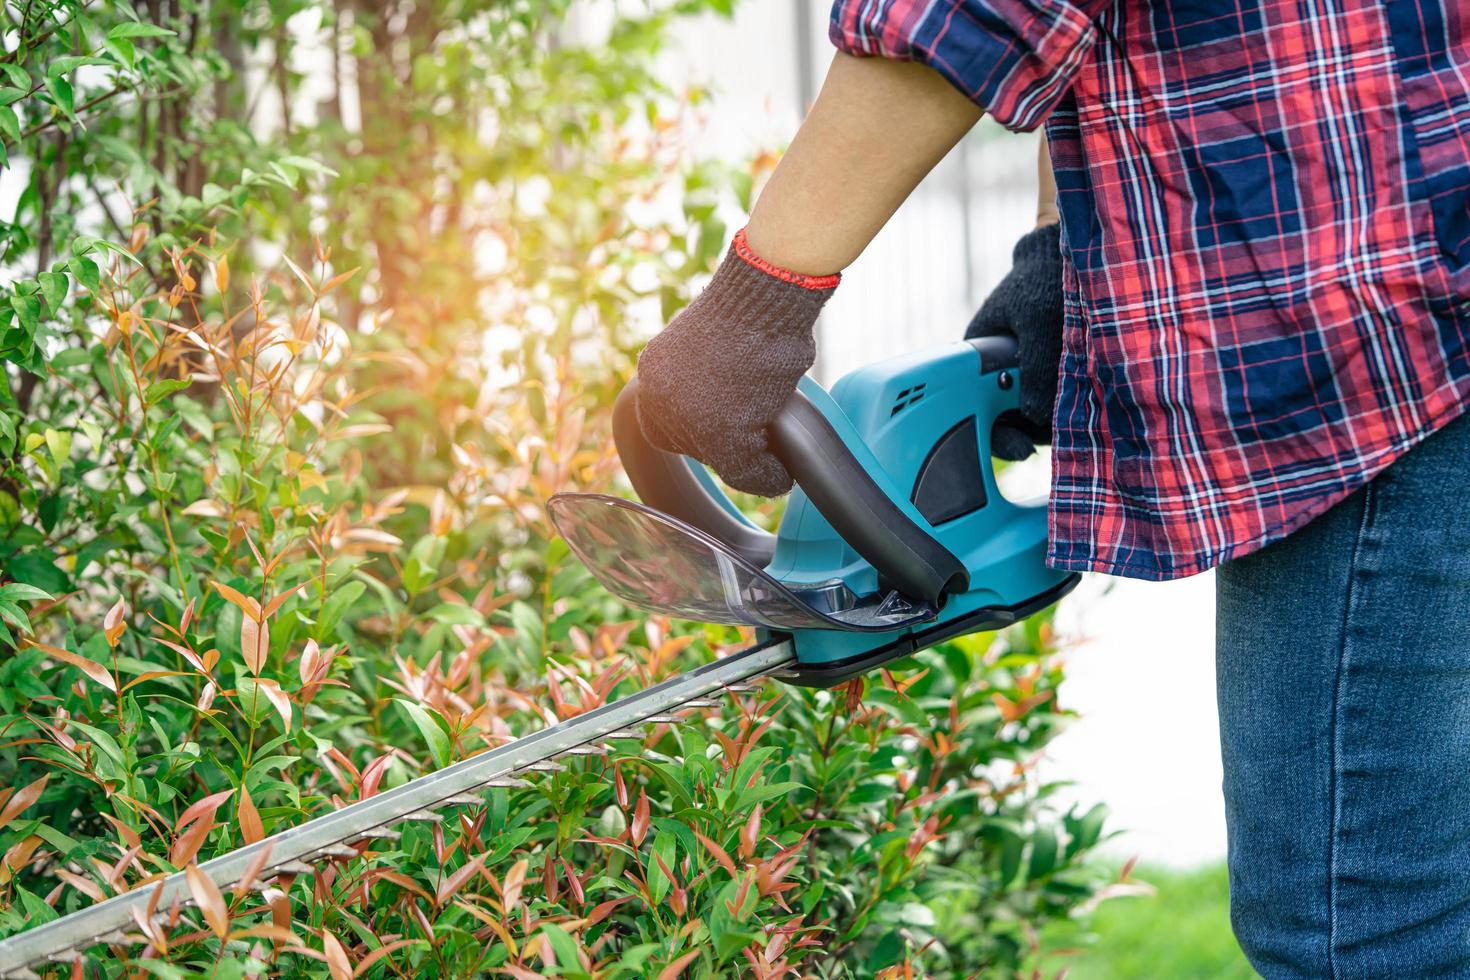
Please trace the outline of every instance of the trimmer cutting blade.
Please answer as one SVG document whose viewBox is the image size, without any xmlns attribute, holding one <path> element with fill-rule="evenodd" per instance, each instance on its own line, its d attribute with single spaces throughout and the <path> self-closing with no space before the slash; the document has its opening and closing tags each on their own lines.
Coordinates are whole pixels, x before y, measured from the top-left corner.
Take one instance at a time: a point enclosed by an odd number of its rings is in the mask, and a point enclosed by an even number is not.
<svg viewBox="0 0 1470 980">
<path fill-rule="evenodd" d="M 824 687 L 957 635 L 1003 626 L 1050 604 L 1074 587 L 1080 576 L 1046 567 L 1046 505 L 1010 502 L 998 492 L 989 447 L 995 421 L 1018 410 L 1019 382 L 1013 341 L 988 337 L 877 363 L 846 375 L 829 393 L 806 378 L 769 430 L 770 445 L 797 483 L 777 533 L 771 536 L 745 517 L 699 463 L 651 447 L 637 426 L 636 379 L 621 393 L 614 411 L 614 436 L 620 456 L 642 504 L 598 494 L 559 494 L 550 501 L 551 516 L 571 548 L 606 588 L 635 607 L 698 621 L 748 625 L 792 636 L 797 658 L 791 681 Z"/>
</svg>

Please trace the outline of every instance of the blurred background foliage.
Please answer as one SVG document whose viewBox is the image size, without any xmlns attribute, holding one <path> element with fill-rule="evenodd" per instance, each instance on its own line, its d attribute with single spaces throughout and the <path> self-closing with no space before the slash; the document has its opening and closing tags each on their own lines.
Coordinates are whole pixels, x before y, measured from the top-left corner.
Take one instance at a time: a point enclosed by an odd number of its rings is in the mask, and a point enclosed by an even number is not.
<svg viewBox="0 0 1470 980">
<path fill-rule="evenodd" d="M 0 936 L 9 935 L 625 694 L 746 641 L 731 630 L 643 620 L 602 593 L 551 532 L 542 504 L 555 489 L 616 487 L 605 412 L 648 328 L 685 300 L 728 236 L 715 211 L 722 197 L 743 204 L 768 163 L 694 161 L 684 142 L 699 96 L 662 85 L 652 68 L 672 18 L 728 10 L 728 0 L 628 4 L 607 38 L 572 44 L 561 29 L 571 0 L 4 0 L 0 73 L 0 197 L 15 204 L 0 233 L 0 793 Z M 1034 763 L 1068 715 L 1055 699 L 1062 661 L 1044 617 L 999 634 L 970 637 L 837 692 L 768 688 L 522 789 L 490 791 L 483 802 L 264 891 L 209 892 L 56 976 L 657 976 L 1057 976 L 1072 957 L 1044 929 L 1108 893 L 1082 861 L 1104 834 L 1102 808 L 1058 810 Z"/>
</svg>

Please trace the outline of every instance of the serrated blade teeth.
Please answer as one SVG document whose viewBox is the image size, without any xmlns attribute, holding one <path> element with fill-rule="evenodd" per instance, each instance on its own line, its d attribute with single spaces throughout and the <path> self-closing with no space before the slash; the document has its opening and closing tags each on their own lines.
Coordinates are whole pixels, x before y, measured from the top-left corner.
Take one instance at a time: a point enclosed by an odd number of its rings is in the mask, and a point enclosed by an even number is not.
<svg viewBox="0 0 1470 980">
<path fill-rule="evenodd" d="M 540 772 L 561 772 L 566 771 L 566 766 L 551 760 L 544 760 L 542 761 L 534 762 L 522 767 L 519 771 Z"/>
<path fill-rule="evenodd" d="M 312 865 L 300 860 L 291 860 L 276 866 L 271 870 L 276 874 L 289 874 L 293 875 L 314 873 L 316 868 Z"/>
<path fill-rule="evenodd" d="M 720 700 L 704 697 L 690 699 L 681 705 L 679 709 L 707 708 L 716 707 L 722 704 Z"/>
<path fill-rule="evenodd" d="M 758 682 L 752 681 L 743 681 L 724 686 L 723 690 L 729 693 L 745 693 L 757 690 L 760 686 Z"/>
<path fill-rule="evenodd" d="M 651 715 L 641 720 L 639 724 L 663 724 L 676 723 L 682 720 L 676 715 L 669 713 L 660 713 L 662 714 Z"/>
<path fill-rule="evenodd" d="M 399 819 L 405 821 L 412 821 L 436 823 L 443 822 L 443 816 L 431 810 L 419 809 L 402 815 Z"/>
<path fill-rule="evenodd" d="M 355 836 L 354 841 L 383 840 L 395 841 L 401 839 L 402 832 L 384 826 L 363 831 Z"/>
<path fill-rule="evenodd" d="M 482 797 L 474 793 L 460 793 L 447 798 L 441 801 L 439 805 L 467 805 L 474 806 L 483 805 L 484 801 Z"/>
<path fill-rule="evenodd" d="M 602 736 L 603 741 L 643 741 L 647 737 L 645 733 L 634 729 L 625 729 L 611 732 Z"/>
<path fill-rule="evenodd" d="M 531 785 L 528 781 L 508 776 L 506 777 L 497 777 L 489 780 L 482 784 L 482 787 L 489 788 L 522 788 Z"/>
<path fill-rule="evenodd" d="M 114 930 L 97 937 L 97 942 L 108 944 L 124 944 L 129 942 L 129 938 L 127 934 L 120 930 Z"/>
<path fill-rule="evenodd" d="M 608 754 L 609 748 L 604 745 L 581 745 L 567 750 L 563 755 L 570 756 L 598 756 Z"/>
<path fill-rule="evenodd" d="M 359 857 L 360 853 L 355 848 L 343 843 L 328 845 L 318 849 L 317 855 L 323 857 L 349 859 Z"/>
</svg>

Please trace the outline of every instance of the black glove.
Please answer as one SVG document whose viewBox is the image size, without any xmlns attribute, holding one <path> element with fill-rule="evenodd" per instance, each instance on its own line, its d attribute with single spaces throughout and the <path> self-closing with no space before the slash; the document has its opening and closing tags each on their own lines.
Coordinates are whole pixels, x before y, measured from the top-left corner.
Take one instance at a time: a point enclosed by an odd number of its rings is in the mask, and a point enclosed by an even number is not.
<svg viewBox="0 0 1470 980">
<path fill-rule="evenodd" d="M 989 296 L 966 328 L 965 339 L 1008 334 L 1017 341 L 1020 376 L 1020 417 L 1014 425 L 1000 423 L 994 430 L 992 448 L 995 455 L 1008 460 L 1021 460 L 1034 453 L 1035 443 L 1050 443 L 1060 369 L 1063 314 L 1062 264 L 1059 225 L 1052 224 L 1035 229 L 1018 240 L 1013 252 L 1013 268 Z"/>
<path fill-rule="evenodd" d="M 766 429 L 815 360 L 814 326 L 818 313 L 837 285 L 839 276 L 809 277 L 776 268 L 751 252 L 741 231 L 706 289 L 648 344 L 638 360 L 638 414 L 641 431 L 659 449 L 688 455 L 711 467 L 730 487 L 764 496 L 778 496 L 790 491 L 793 479 L 767 446 Z"/>
</svg>

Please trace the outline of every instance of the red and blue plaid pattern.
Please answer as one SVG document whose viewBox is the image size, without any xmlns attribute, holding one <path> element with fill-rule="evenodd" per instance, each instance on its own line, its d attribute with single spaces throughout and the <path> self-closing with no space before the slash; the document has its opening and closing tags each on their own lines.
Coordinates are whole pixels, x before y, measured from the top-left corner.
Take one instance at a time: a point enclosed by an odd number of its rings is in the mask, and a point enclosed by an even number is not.
<svg viewBox="0 0 1470 980">
<path fill-rule="evenodd" d="M 830 34 L 843 51 L 930 63 L 1007 126 L 1026 129 L 1046 120 L 1062 210 L 1067 312 L 1053 457 L 1052 562 L 1060 567 L 1159 579 L 1188 575 L 1260 548 L 1318 516 L 1465 409 L 1470 391 L 1470 6 L 1435 0 L 837 0 Z"/>
</svg>

